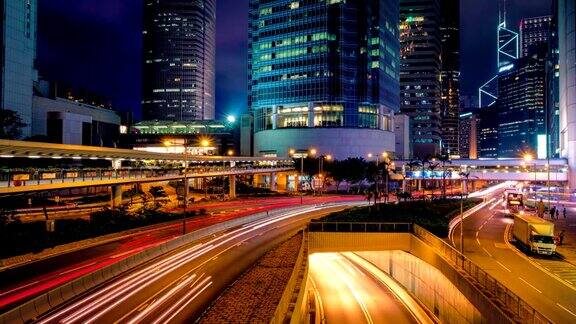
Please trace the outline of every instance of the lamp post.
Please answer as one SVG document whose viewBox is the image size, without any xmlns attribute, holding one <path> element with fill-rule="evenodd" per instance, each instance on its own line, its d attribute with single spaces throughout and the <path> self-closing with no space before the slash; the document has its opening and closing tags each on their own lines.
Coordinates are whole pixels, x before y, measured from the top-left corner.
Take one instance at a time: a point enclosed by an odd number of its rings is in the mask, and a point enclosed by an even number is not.
<svg viewBox="0 0 576 324">
<path fill-rule="evenodd" d="M 289 155 L 293 157 L 294 158 L 300 158 L 300 171 L 299 178 L 302 177 L 304 174 L 304 158 L 308 156 L 309 155 L 313 156 L 317 154 L 317 150 L 313 148 L 312 149 L 306 150 L 300 150 L 298 151 L 294 149 L 289 149 Z M 301 185 L 301 183 L 300 179 L 296 180 L 298 181 L 295 181 L 295 186 L 299 186 L 302 191 L 303 189 L 303 185 Z"/>
<path fill-rule="evenodd" d="M 185 235 L 186 233 L 186 218 L 188 198 L 188 192 L 189 188 L 187 175 L 188 171 L 188 146 L 185 139 L 184 141 L 183 148 L 184 148 L 183 153 L 184 160 L 183 181 L 183 191 L 184 189 L 183 198 L 183 206 L 182 229 L 182 234 Z M 164 146 L 172 146 L 172 141 L 164 141 Z M 209 146 L 209 142 L 207 141 L 205 146 Z"/>
<path fill-rule="evenodd" d="M 332 159 L 332 156 L 328 154 L 329 155 L 320 155 L 319 158 L 319 178 L 321 182 L 320 196 L 321 195 L 322 195 L 324 188 L 324 178 L 325 180 L 323 173 L 324 160 L 329 161 L 333 160 Z"/>
</svg>

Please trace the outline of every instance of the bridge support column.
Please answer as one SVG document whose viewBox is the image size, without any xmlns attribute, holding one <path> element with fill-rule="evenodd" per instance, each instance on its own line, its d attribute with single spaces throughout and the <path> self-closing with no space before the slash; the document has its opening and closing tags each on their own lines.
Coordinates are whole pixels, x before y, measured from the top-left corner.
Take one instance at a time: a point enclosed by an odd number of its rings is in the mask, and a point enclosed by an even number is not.
<svg viewBox="0 0 576 324">
<path fill-rule="evenodd" d="M 277 183 L 277 174 L 275 172 L 271 172 L 273 173 L 270 173 L 270 190 L 273 191 L 277 191 L 278 188 Z"/>
<path fill-rule="evenodd" d="M 117 208 L 121 206 L 122 204 L 122 186 L 120 185 L 113 185 L 115 186 L 111 186 L 111 208 Z"/>
<path fill-rule="evenodd" d="M 266 183 L 264 176 L 260 174 L 254 174 L 253 177 L 253 186 L 256 187 L 264 187 Z"/>
<path fill-rule="evenodd" d="M 463 194 L 467 194 L 468 192 L 468 185 L 467 180 L 462 180 L 461 183 L 461 191 Z"/>
<path fill-rule="evenodd" d="M 229 178 L 229 198 L 236 198 L 236 175 L 230 175 Z"/>
<path fill-rule="evenodd" d="M 407 191 L 406 188 L 406 179 L 403 179 L 401 185 L 401 190 L 402 192 L 406 192 Z"/>
<path fill-rule="evenodd" d="M 288 186 L 289 178 L 288 174 L 284 173 L 279 173 L 277 176 L 277 191 L 281 192 L 285 192 L 288 190 Z"/>
</svg>

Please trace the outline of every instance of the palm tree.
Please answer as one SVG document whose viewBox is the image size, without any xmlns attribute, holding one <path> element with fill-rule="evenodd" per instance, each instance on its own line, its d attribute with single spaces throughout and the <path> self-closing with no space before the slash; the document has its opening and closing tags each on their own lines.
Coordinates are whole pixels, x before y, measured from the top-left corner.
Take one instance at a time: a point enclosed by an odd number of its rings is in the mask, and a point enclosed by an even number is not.
<svg viewBox="0 0 576 324">
<path fill-rule="evenodd" d="M 437 160 L 434 158 L 430 159 L 432 160 L 427 161 L 429 172 L 430 170 L 431 176 L 432 178 L 434 173 L 434 172 L 437 167 L 438 167 L 440 163 L 435 161 Z M 432 200 L 434 197 L 434 188 L 433 188 L 431 196 Z"/>
<path fill-rule="evenodd" d="M 409 168 L 410 171 L 414 171 L 415 170 L 422 165 L 420 159 L 414 159 L 410 161 L 405 165 Z M 412 185 L 410 180 L 410 183 L 409 192 L 412 193 Z"/>
<path fill-rule="evenodd" d="M 438 160 L 439 160 L 442 167 L 442 195 L 443 199 L 446 199 L 446 173 L 447 173 L 446 169 L 446 165 L 448 164 L 452 164 L 452 162 L 450 159 L 449 155 L 445 154 L 442 154 L 438 156 Z"/>
</svg>

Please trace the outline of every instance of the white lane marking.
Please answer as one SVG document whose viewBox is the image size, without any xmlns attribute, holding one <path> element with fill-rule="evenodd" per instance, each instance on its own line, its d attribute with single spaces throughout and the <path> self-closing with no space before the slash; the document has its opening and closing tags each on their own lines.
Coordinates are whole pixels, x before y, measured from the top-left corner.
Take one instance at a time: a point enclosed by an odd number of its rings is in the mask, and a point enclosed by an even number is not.
<svg viewBox="0 0 576 324">
<path fill-rule="evenodd" d="M 542 291 L 541 291 L 527 281 L 521 277 L 518 277 L 519 279 L 535 290 L 540 293 L 542 293 Z"/>
<path fill-rule="evenodd" d="M 36 281 L 20 286 L 8 291 L 0 293 L 0 296 L 6 295 L 12 293 L 12 292 L 20 290 L 30 286 L 34 285 L 40 281 Z"/>
<path fill-rule="evenodd" d="M 576 314 L 573 312 L 569 310 L 569 309 L 558 303 L 556 303 L 557 305 L 558 306 L 567 312 L 576 317 Z"/>
<path fill-rule="evenodd" d="M 87 264 L 68 270 L 67 270 L 58 274 L 59 276 L 65 274 L 76 271 L 77 270 L 91 266 L 97 263 L 98 262 L 92 262 Z"/>
<path fill-rule="evenodd" d="M 502 267 L 509 272 L 513 272 L 499 261 L 497 260 L 496 259 L 497 264 L 498 264 Z"/>
<path fill-rule="evenodd" d="M 483 251 L 490 257 L 492 257 L 492 256 L 488 251 L 486 248 L 482 247 Z"/>
</svg>

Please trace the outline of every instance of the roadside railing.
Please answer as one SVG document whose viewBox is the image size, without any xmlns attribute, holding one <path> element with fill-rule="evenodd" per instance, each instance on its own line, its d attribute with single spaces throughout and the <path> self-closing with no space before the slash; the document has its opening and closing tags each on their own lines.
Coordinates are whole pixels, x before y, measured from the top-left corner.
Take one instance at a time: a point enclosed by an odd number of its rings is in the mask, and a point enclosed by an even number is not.
<svg viewBox="0 0 576 324">
<path fill-rule="evenodd" d="M 310 232 L 355 232 L 378 233 L 390 233 L 399 232 L 408 233 L 412 232 L 412 223 L 374 223 L 336 222 L 316 222 L 312 221 L 308 228 Z"/>
<path fill-rule="evenodd" d="M 531 323 L 535 324 L 544 323 L 553 323 L 548 319 L 537 311 L 526 302 L 497 280 L 467 258 L 453 247 L 418 225 L 413 225 L 413 234 L 420 239 L 435 248 L 442 257 L 448 261 L 457 269 L 465 273 L 477 286 L 484 294 L 496 303 L 499 308 L 506 312 L 508 316 L 521 323 Z"/>
<path fill-rule="evenodd" d="M 17 169 L 9 170 L 0 170 L 0 188 L 13 187 L 20 187 L 64 183 L 69 183 L 91 181 L 118 180 L 133 180 L 151 178 L 165 178 L 169 179 L 183 177 L 184 175 L 183 169 L 155 169 L 139 168 L 117 169 L 103 168 L 101 169 L 68 169 L 22 170 Z M 206 175 L 222 175 L 245 174 L 269 172 L 279 172 L 293 170 L 291 166 L 212 166 L 208 167 L 192 167 L 188 168 L 187 176 L 191 178 Z"/>
</svg>

